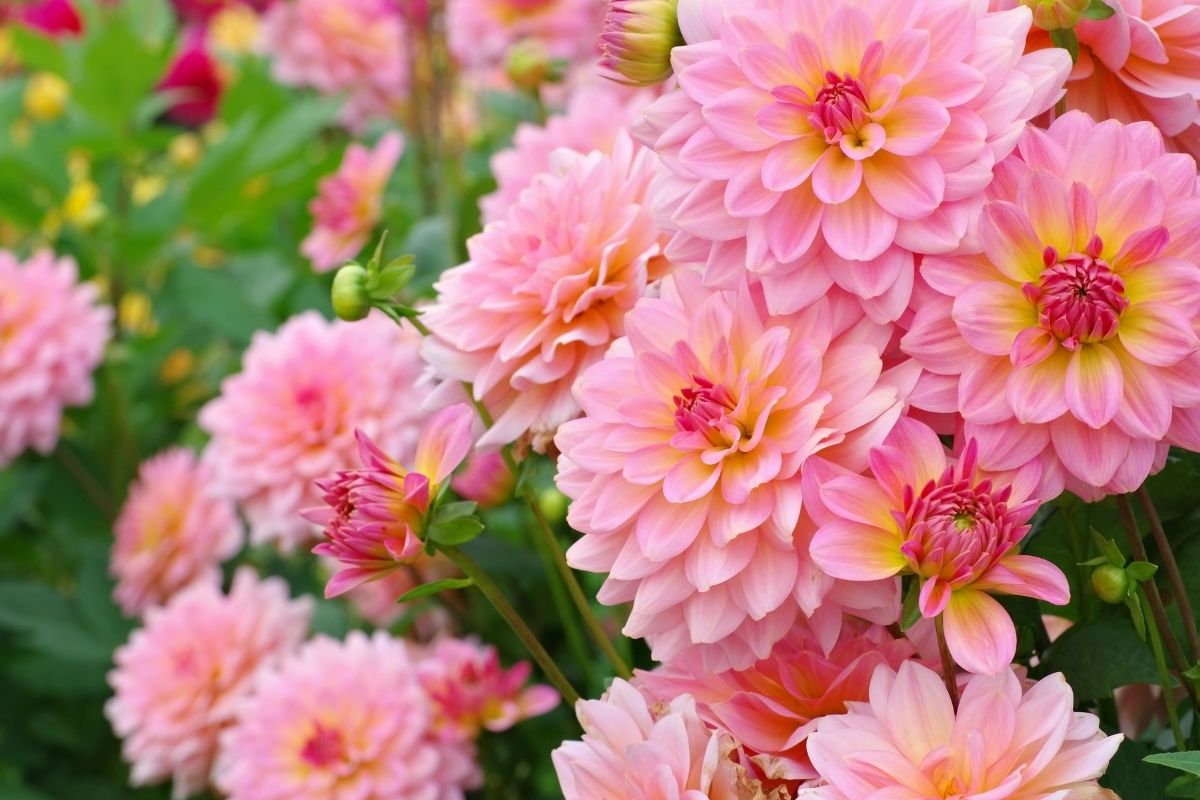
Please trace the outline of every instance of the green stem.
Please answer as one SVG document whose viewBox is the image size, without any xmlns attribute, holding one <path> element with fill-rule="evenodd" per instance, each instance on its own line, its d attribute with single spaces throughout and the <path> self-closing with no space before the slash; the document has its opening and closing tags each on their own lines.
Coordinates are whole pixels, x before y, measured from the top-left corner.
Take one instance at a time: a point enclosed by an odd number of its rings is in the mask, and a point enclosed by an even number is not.
<svg viewBox="0 0 1200 800">
<path fill-rule="evenodd" d="M 1176 706 L 1170 673 L 1167 666 L 1161 637 L 1156 624 L 1151 619 L 1147 627 L 1151 645 L 1154 655 L 1163 695 L 1163 700 L 1176 746 L 1176 752 L 1183 752 L 1186 748 L 1185 741 L 1179 719 L 1178 710 Z"/>
<path fill-rule="evenodd" d="M 939 614 L 935 618 L 935 628 L 942 667 L 942 675 L 944 683 L 954 708 L 958 708 L 960 698 L 957 683 L 957 670 L 948 646 L 945 633 L 943 615 Z"/>
<path fill-rule="evenodd" d="M 1185 632 L 1194 660 L 1200 661 L 1200 634 L 1197 630 L 1196 622 L 1191 603 L 1180 570 L 1164 528 L 1149 493 L 1144 485 L 1137 490 L 1139 502 L 1148 521 L 1167 575 L 1175 601 L 1180 611 Z"/>
<path fill-rule="evenodd" d="M 533 632 L 503 595 L 499 588 L 482 567 L 458 547 L 441 547 L 441 551 L 458 566 L 488 600 L 517 636 L 530 654 L 567 703 L 573 705 L 581 698 Z"/>
</svg>

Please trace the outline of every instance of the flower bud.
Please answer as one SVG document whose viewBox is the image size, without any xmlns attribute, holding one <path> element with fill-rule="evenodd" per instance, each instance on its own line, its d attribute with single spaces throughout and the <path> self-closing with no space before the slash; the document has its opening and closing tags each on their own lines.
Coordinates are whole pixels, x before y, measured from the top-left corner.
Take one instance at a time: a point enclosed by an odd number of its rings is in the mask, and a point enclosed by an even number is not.
<svg viewBox="0 0 1200 800">
<path fill-rule="evenodd" d="M 338 318 L 347 321 L 356 321 L 365 318 L 371 309 L 371 298 L 367 285 L 369 274 L 365 268 L 356 263 L 348 263 L 337 272 L 333 281 L 331 294 L 333 310 Z"/>
<path fill-rule="evenodd" d="M 561 71 L 556 66 L 544 44 L 536 39 L 523 39 L 512 46 L 507 54 L 506 72 L 514 86 L 524 89 L 536 89 L 544 83 L 551 82 L 561 77 Z"/>
<path fill-rule="evenodd" d="M 607 77 L 617 82 L 637 86 L 648 86 L 661 83 L 672 74 L 671 51 L 676 46 L 684 44 L 677 20 L 677 0 L 612 0 L 601 35 L 602 57 L 600 67 Z"/>
<path fill-rule="evenodd" d="M 515 483 L 515 479 L 499 452 L 490 453 L 474 453 L 468 459 L 465 469 L 452 480 L 452 488 L 465 499 L 475 501 L 482 509 L 502 504 L 511 494 Z"/>
<path fill-rule="evenodd" d="M 1130 587 L 1130 579 L 1124 568 L 1109 564 L 1103 564 L 1095 569 L 1091 577 L 1091 583 L 1097 595 L 1104 603 L 1117 604 L 1124 602 L 1128 595 Z"/>
<path fill-rule="evenodd" d="M 63 115 L 70 97 L 70 88 L 66 81 L 60 76 L 51 73 L 41 72 L 33 75 L 27 83 L 24 95 L 24 108 L 29 117 L 40 122 L 52 121 Z"/>
<path fill-rule="evenodd" d="M 1071 29 L 1078 23 L 1093 0 L 1021 0 L 1021 3 L 1032 10 L 1035 25 L 1044 30 Z"/>
</svg>

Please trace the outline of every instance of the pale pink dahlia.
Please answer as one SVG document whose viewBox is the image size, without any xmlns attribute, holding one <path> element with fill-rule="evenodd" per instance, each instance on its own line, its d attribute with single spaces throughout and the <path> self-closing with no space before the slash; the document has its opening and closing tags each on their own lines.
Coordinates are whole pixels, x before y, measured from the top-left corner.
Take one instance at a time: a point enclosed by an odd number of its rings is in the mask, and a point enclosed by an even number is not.
<svg viewBox="0 0 1200 800">
<path fill-rule="evenodd" d="M 115 538 L 109 570 L 116 579 L 114 598 L 128 616 L 139 614 L 149 606 L 163 603 L 185 586 L 196 580 L 218 580 L 220 564 L 234 555 L 242 545 L 243 531 L 231 501 L 214 495 L 211 489 L 211 466 L 198 462 L 191 450 L 177 447 L 168 450 L 144 462 L 114 525 Z"/>
<path fill-rule="evenodd" d="M 358 255 L 381 220 L 384 191 L 403 150 L 403 138 L 398 132 L 388 132 L 371 150 L 357 143 L 350 145 L 337 172 L 320 181 L 317 197 L 308 205 L 314 221 L 313 231 L 301 242 L 301 251 L 312 263 L 315 270 L 324 272 L 335 268 Z"/>
<path fill-rule="evenodd" d="M 557 426 L 579 413 L 570 387 L 581 371 L 599 359 L 612 341 L 623 334 L 625 314 L 669 265 L 660 257 L 659 231 L 642 199 L 657 164 L 653 153 L 621 135 L 609 154 L 595 152 L 585 155 L 560 149 L 552 172 L 538 176 L 503 219 L 467 241 L 471 261 L 443 273 L 437 285 L 438 299 L 422 315 L 434 335 L 425 340 L 424 355 L 441 377 L 471 383 L 475 398 L 487 406 L 496 422 L 480 439 L 481 446 L 505 444 L 530 431 L 552 435 Z"/>
<path fill-rule="evenodd" d="M 300 517 L 299 510 L 321 504 L 315 480 L 357 464 L 356 429 L 360 429 L 387 452 L 404 454 L 410 451 L 418 432 L 426 390 L 419 380 L 424 368 L 418 353 L 420 337 L 413 329 L 399 327 L 380 314 L 355 323 L 328 322 L 312 311 L 294 317 L 273 333 L 257 333 L 243 357 L 243 371 L 223 381 L 221 395 L 201 409 L 198 423 L 212 436 L 204 457 L 212 463 L 215 488 L 238 501 L 248 519 L 253 543 L 274 541 L 287 550 L 315 539 L 318 529 Z"/>
<path fill-rule="evenodd" d="M 251 698 L 242 706 L 237 723 L 222 735 L 220 756 L 214 773 L 216 785 L 229 800 L 328 800 L 339 797 L 360 800 L 460 800 L 465 789 L 477 787 L 480 777 L 472 744 L 440 738 L 435 732 L 436 708 L 419 684 L 416 661 L 404 642 L 379 632 L 371 637 L 353 630 L 343 643 L 320 635 L 279 667 L 261 675 Z"/>
<path fill-rule="evenodd" d="M 765 791 L 761 782 L 740 761 L 736 742 L 726 733 L 710 729 L 699 717 L 694 699 L 689 695 L 676 696 L 669 703 L 653 702 L 624 680 L 616 679 L 602 700 L 581 700 L 575 708 L 584 733 L 580 741 L 566 741 L 551 754 L 565 800 L 786 800 L 786 790 Z"/>
<path fill-rule="evenodd" d="M 848 701 L 866 701 L 871 678 L 880 664 L 896 668 L 916 652 L 909 641 L 895 638 L 883 627 L 847 620 L 844 633 L 832 650 L 826 654 L 815 637 L 803 627 L 795 628 L 773 648 L 770 655 L 747 669 L 712 673 L 687 660 L 672 661 L 654 671 L 637 674 L 641 685 L 654 696 L 668 699 L 687 692 L 695 698 L 703 718 L 712 726 L 725 729 L 742 744 L 766 777 L 779 780 L 806 780 L 818 777 L 807 755 L 806 741 L 823 716 L 846 713 Z"/>
<path fill-rule="evenodd" d="M 450 50 L 459 62 L 470 69 L 484 71 L 502 66 L 510 47 L 524 39 L 536 40 L 552 58 L 571 60 L 585 58 L 597 51 L 597 37 L 604 16 L 605 0 L 449 0 L 446 9 L 446 24 Z"/>
<path fill-rule="evenodd" d="M 873 319 L 894 320 L 906 309 L 912 287 L 913 253 L 944 252 L 956 247 L 995 163 L 1008 154 L 1026 121 L 1054 104 L 1070 66 L 1067 54 L 1050 50 L 1022 55 L 1031 16 L 1027 8 L 992 14 L 982 0 L 776 0 L 719 2 L 681 0 L 677 11 L 687 45 L 674 49 L 673 62 L 679 86 L 645 111 L 638 135 L 660 153 L 670 174 L 656 188 L 657 204 L 675 234 L 666 254 L 675 262 L 704 262 L 709 285 L 735 286 L 746 268 L 766 282 L 773 312 L 792 312 L 824 294 L 835 283 L 862 299 Z"/>
<path fill-rule="evenodd" d="M 1103 774 L 1123 737 L 1103 735 L 1095 715 L 1074 712 L 1072 690 L 1060 673 L 1050 676 L 1025 689 L 1010 669 L 993 676 L 974 676 L 968 681 L 956 712 L 940 676 L 916 662 L 905 662 L 896 673 L 886 666 L 878 668 L 871 685 L 869 702 L 851 704 L 847 715 L 824 717 L 808 740 L 809 755 L 827 785 L 813 791 L 823 800 L 862 800 L 866 798 L 977 798 L 991 800 L 1098 800 L 1106 796 L 1095 781 Z"/>
<path fill-rule="evenodd" d="M 12 252 L 0 250 L 0 468 L 29 448 L 48 454 L 57 445 L 64 407 L 87 404 L 93 397 L 92 373 L 103 359 L 105 345 L 111 335 L 112 310 L 98 304 L 96 286 L 78 283 L 76 262 L 69 258 L 56 259 L 50 251 L 40 251 L 21 264 Z"/>
<path fill-rule="evenodd" d="M 768 315 L 760 287 L 718 292 L 703 288 L 696 273 L 680 270 L 662 283 L 661 298 L 644 298 L 626 319 L 627 335 L 579 379 L 575 392 L 585 416 L 560 428 L 559 488 L 573 500 L 568 519 L 585 536 L 570 549 L 569 561 L 579 569 L 609 574 L 598 598 L 605 604 L 633 603 L 625 634 L 648 639 L 659 662 L 687 652 L 710 670 L 749 667 L 786 634 L 800 611 L 833 624 L 832 639 L 841 627 L 841 602 L 874 613 L 885 623 L 894 619 L 894 581 L 885 582 L 859 599 L 833 597 L 834 582 L 811 564 L 801 523 L 801 484 L 807 459 L 818 453 L 856 472 L 865 468 L 868 448 L 880 443 L 901 413 L 899 390 L 882 376 L 880 353 L 891 332 L 862 318 L 857 308 L 849 319 L 837 317 L 833 303 L 824 299 L 798 315 L 782 317 Z"/>
<path fill-rule="evenodd" d="M 1132 491 L 1162 463 L 1168 442 L 1200 449 L 1200 341 L 1195 330 L 1200 321 L 1200 201 L 1193 158 L 1165 152 L 1161 135 L 1149 122 L 1125 126 L 1113 120 L 1097 124 L 1084 113 L 1072 112 L 1058 119 L 1048 131 L 1030 128 L 1016 153 L 1001 165 L 977 224 L 978 236 L 957 255 L 925 259 L 921 276 L 940 294 L 920 307 L 901 346 L 930 372 L 921 402 L 931 410 L 963 414 L 966 437 L 979 439 L 979 466 L 990 471 L 1014 469 L 1035 456 L 1043 460 L 1043 498 L 1050 498 L 1064 487 L 1092 500 L 1105 493 Z"/>
<path fill-rule="evenodd" d="M 289 600 L 287 584 L 278 579 L 260 580 L 251 569 L 239 569 L 227 596 L 214 584 L 202 580 L 179 593 L 165 605 L 148 609 L 143 624 L 114 654 L 115 668 L 107 678 L 116 693 L 104 709 L 117 735 L 123 739 L 123 755 L 132 766 L 131 783 L 138 786 L 173 779 L 173 797 L 177 800 L 208 787 L 221 729 L 231 723 L 250 691 L 255 674 L 297 648 L 304 637 L 313 606 L 308 598 Z"/>
</svg>

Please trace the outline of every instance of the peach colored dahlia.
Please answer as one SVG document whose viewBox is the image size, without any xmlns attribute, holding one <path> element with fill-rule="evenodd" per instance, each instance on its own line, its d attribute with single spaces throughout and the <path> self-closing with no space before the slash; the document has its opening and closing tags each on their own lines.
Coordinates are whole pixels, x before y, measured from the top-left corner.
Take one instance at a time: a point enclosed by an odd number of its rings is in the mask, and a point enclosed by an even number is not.
<svg viewBox="0 0 1200 800">
<path fill-rule="evenodd" d="M 230 800 L 330 800 L 337 797 L 358 800 L 462 800 L 465 790 L 480 785 L 472 744 L 439 738 L 434 729 L 436 709 L 416 678 L 416 662 L 404 642 L 380 632 L 370 637 L 354 630 L 341 642 L 319 635 L 279 667 L 261 675 L 251 698 L 243 705 L 237 723 L 222 734 L 220 755 L 214 773 L 217 787 Z"/>
<path fill-rule="evenodd" d="M 274 541 L 286 550 L 315 540 L 318 528 L 300 517 L 300 510 L 321 504 L 316 480 L 357 464 L 356 429 L 360 429 L 389 453 L 407 454 L 417 438 L 426 390 L 419 379 L 425 368 L 419 356 L 420 337 L 412 328 L 401 328 L 379 313 L 353 324 L 326 321 L 313 311 L 291 318 L 274 333 L 258 332 L 243 357 L 243 371 L 223 381 L 221 395 L 201 409 L 198 423 L 212 436 L 204 457 L 212 464 L 216 490 L 237 500 L 248 519 L 252 543 Z"/>
<path fill-rule="evenodd" d="M 1050 50 L 1022 54 L 1031 19 L 1028 8 L 989 13 L 986 0 L 775 0 L 723 2 L 680 0 L 677 14 L 687 44 L 672 52 L 678 87 L 648 108 L 638 129 L 640 138 L 659 152 L 670 175 L 656 186 L 656 205 L 674 235 L 666 254 L 675 262 L 704 262 L 708 284 L 723 287 L 737 284 L 746 268 L 766 283 L 773 312 L 793 312 L 825 294 L 834 283 L 862 299 L 866 310 L 878 321 L 896 320 L 907 306 L 912 287 L 913 253 L 945 252 L 957 246 L 995 163 L 1008 154 L 1026 121 L 1053 105 L 1071 64 L 1065 52 Z"/>
<path fill-rule="evenodd" d="M 1162 464 L 1168 442 L 1200 449 L 1200 245 L 1200 201 L 1192 157 L 1166 153 L 1161 134 L 1149 123 L 1095 122 L 1082 112 L 1069 112 L 1047 130 L 1028 129 L 1016 153 L 1002 164 L 977 223 L 977 235 L 956 255 L 924 259 L 921 275 L 940 295 L 922 305 L 901 345 L 930 373 L 922 401 L 930 410 L 962 413 L 967 437 L 979 440 L 979 466 L 989 471 L 1008 471 L 1039 455 L 1044 463 L 1043 499 L 1065 488 L 1092 500 L 1106 493 L 1131 491 Z"/>
<path fill-rule="evenodd" d="M 598 598 L 605 604 L 633 603 L 625 634 L 648 639 L 659 662 L 687 652 L 710 670 L 749 667 L 787 633 L 801 610 L 840 631 L 842 601 L 887 622 L 894 618 L 894 581 L 884 582 L 857 598 L 834 596 L 834 582 L 811 563 L 802 529 L 801 482 L 806 461 L 817 453 L 856 472 L 865 468 L 868 449 L 881 442 L 902 411 L 898 388 L 882 375 L 881 351 L 891 332 L 862 318 L 857 308 L 849 319 L 837 318 L 833 302 L 822 301 L 794 316 L 769 315 L 760 287 L 721 292 L 704 289 L 696 272 L 679 271 L 662 283 L 661 298 L 644 298 L 626 319 L 627 336 L 614 344 L 606 357 L 582 375 L 574 390 L 585 415 L 559 429 L 559 488 L 572 499 L 568 520 L 584 536 L 570 549 L 569 560 L 578 569 L 609 574 Z"/>
<path fill-rule="evenodd" d="M 211 466 L 198 462 L 191 450 L 176 446 L 144 462 L 114 525 L 115 538 L 109 570 L 116 579 L 114 598 L 128 616 L 138 615 L 151 605 L 161 604 L 194 580 L 219 580 L 219 564 L 235 555 L 242 543 L 243 531 L 231 501 L 211 492 Z"/>
<path fill-rule="evenodd" d="M 96 286 L 78 282 L 77 265 L 70 257 L 58 259 L 49 251 L 39 251 L 22 264 L 12 252 L 0 250 L 0 468 L 29 448 L 48 454 L 58 442 L 64 407 L 87 404 L 93 397 L 92 373 L 101 362 L 111 331 L 112 310 L 98 304 Z"/>
<path fill-rule="evenodd" d="M 107 677 L 115 693 L 105 706 L 106 715 L 123 743 L 123 756 L 132 766 L 130 782 L 137 786 L 173 779 L 174 800 L 194 794 L 208 786 L 221 730 L 231 723 L 249 692 L 255 675 L 299 646 L 305 635 L 312 608 L 311 599 L 289 600 L 287 584 L 277 578 L 262 580 L 248 567 L 238 570 L 228 594 L 212 583 L 201 580 L 173 597 L 166 605 L 147 610 L 143 624 L 114 655 L 115 668 Z"/>
</svg>

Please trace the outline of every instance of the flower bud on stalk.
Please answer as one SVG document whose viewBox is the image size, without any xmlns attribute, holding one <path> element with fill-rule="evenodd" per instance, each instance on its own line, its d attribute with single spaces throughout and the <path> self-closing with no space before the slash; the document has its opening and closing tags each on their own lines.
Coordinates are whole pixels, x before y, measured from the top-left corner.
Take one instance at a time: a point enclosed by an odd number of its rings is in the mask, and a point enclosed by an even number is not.
<svg viewBox="0 0 1200 800">
<path fill-rule="evenodd" d="M 366 269 L 357 263 L 351 262 L 343 266 L 336 274 L 332 285 L 331 296 L 333 309 L 336 316 L 345 321 L 357 321 L 366 317 L 373 305 L 367 284 L 369 275 Z"/>
<path fill-rule="evenodd" d="M 600 70 L 610 79 L 623 84 L 638 86 L 649 86 L 661 83 L 672 74 L 671 51 L 676 46 L 684 44 L 677 20 L 677 0 L 612 0 L 601 36 L 602 55 Z"/>
<path fill-rule="evenodd" d="M 1073 28 L 1084 16 L 1089 7 L 1093 4 L 1093 0 L 1021 0 L 1022 4 L 1030 8 L 1033 13 L 1034 22 L 1037 27 L 1048 31 Z"/>
<path fill-rule="evenodd" d="M 1110 604 L 1119 604 L 1125 601 L 1129 594 L 1130 586 L 1130 578 L 1124 568 L 1111 564 L 1103 564 L 1094 570 L 1091 577 L 1091 583 L 1098 597 L 1104 602 Z"/>
</svg>

